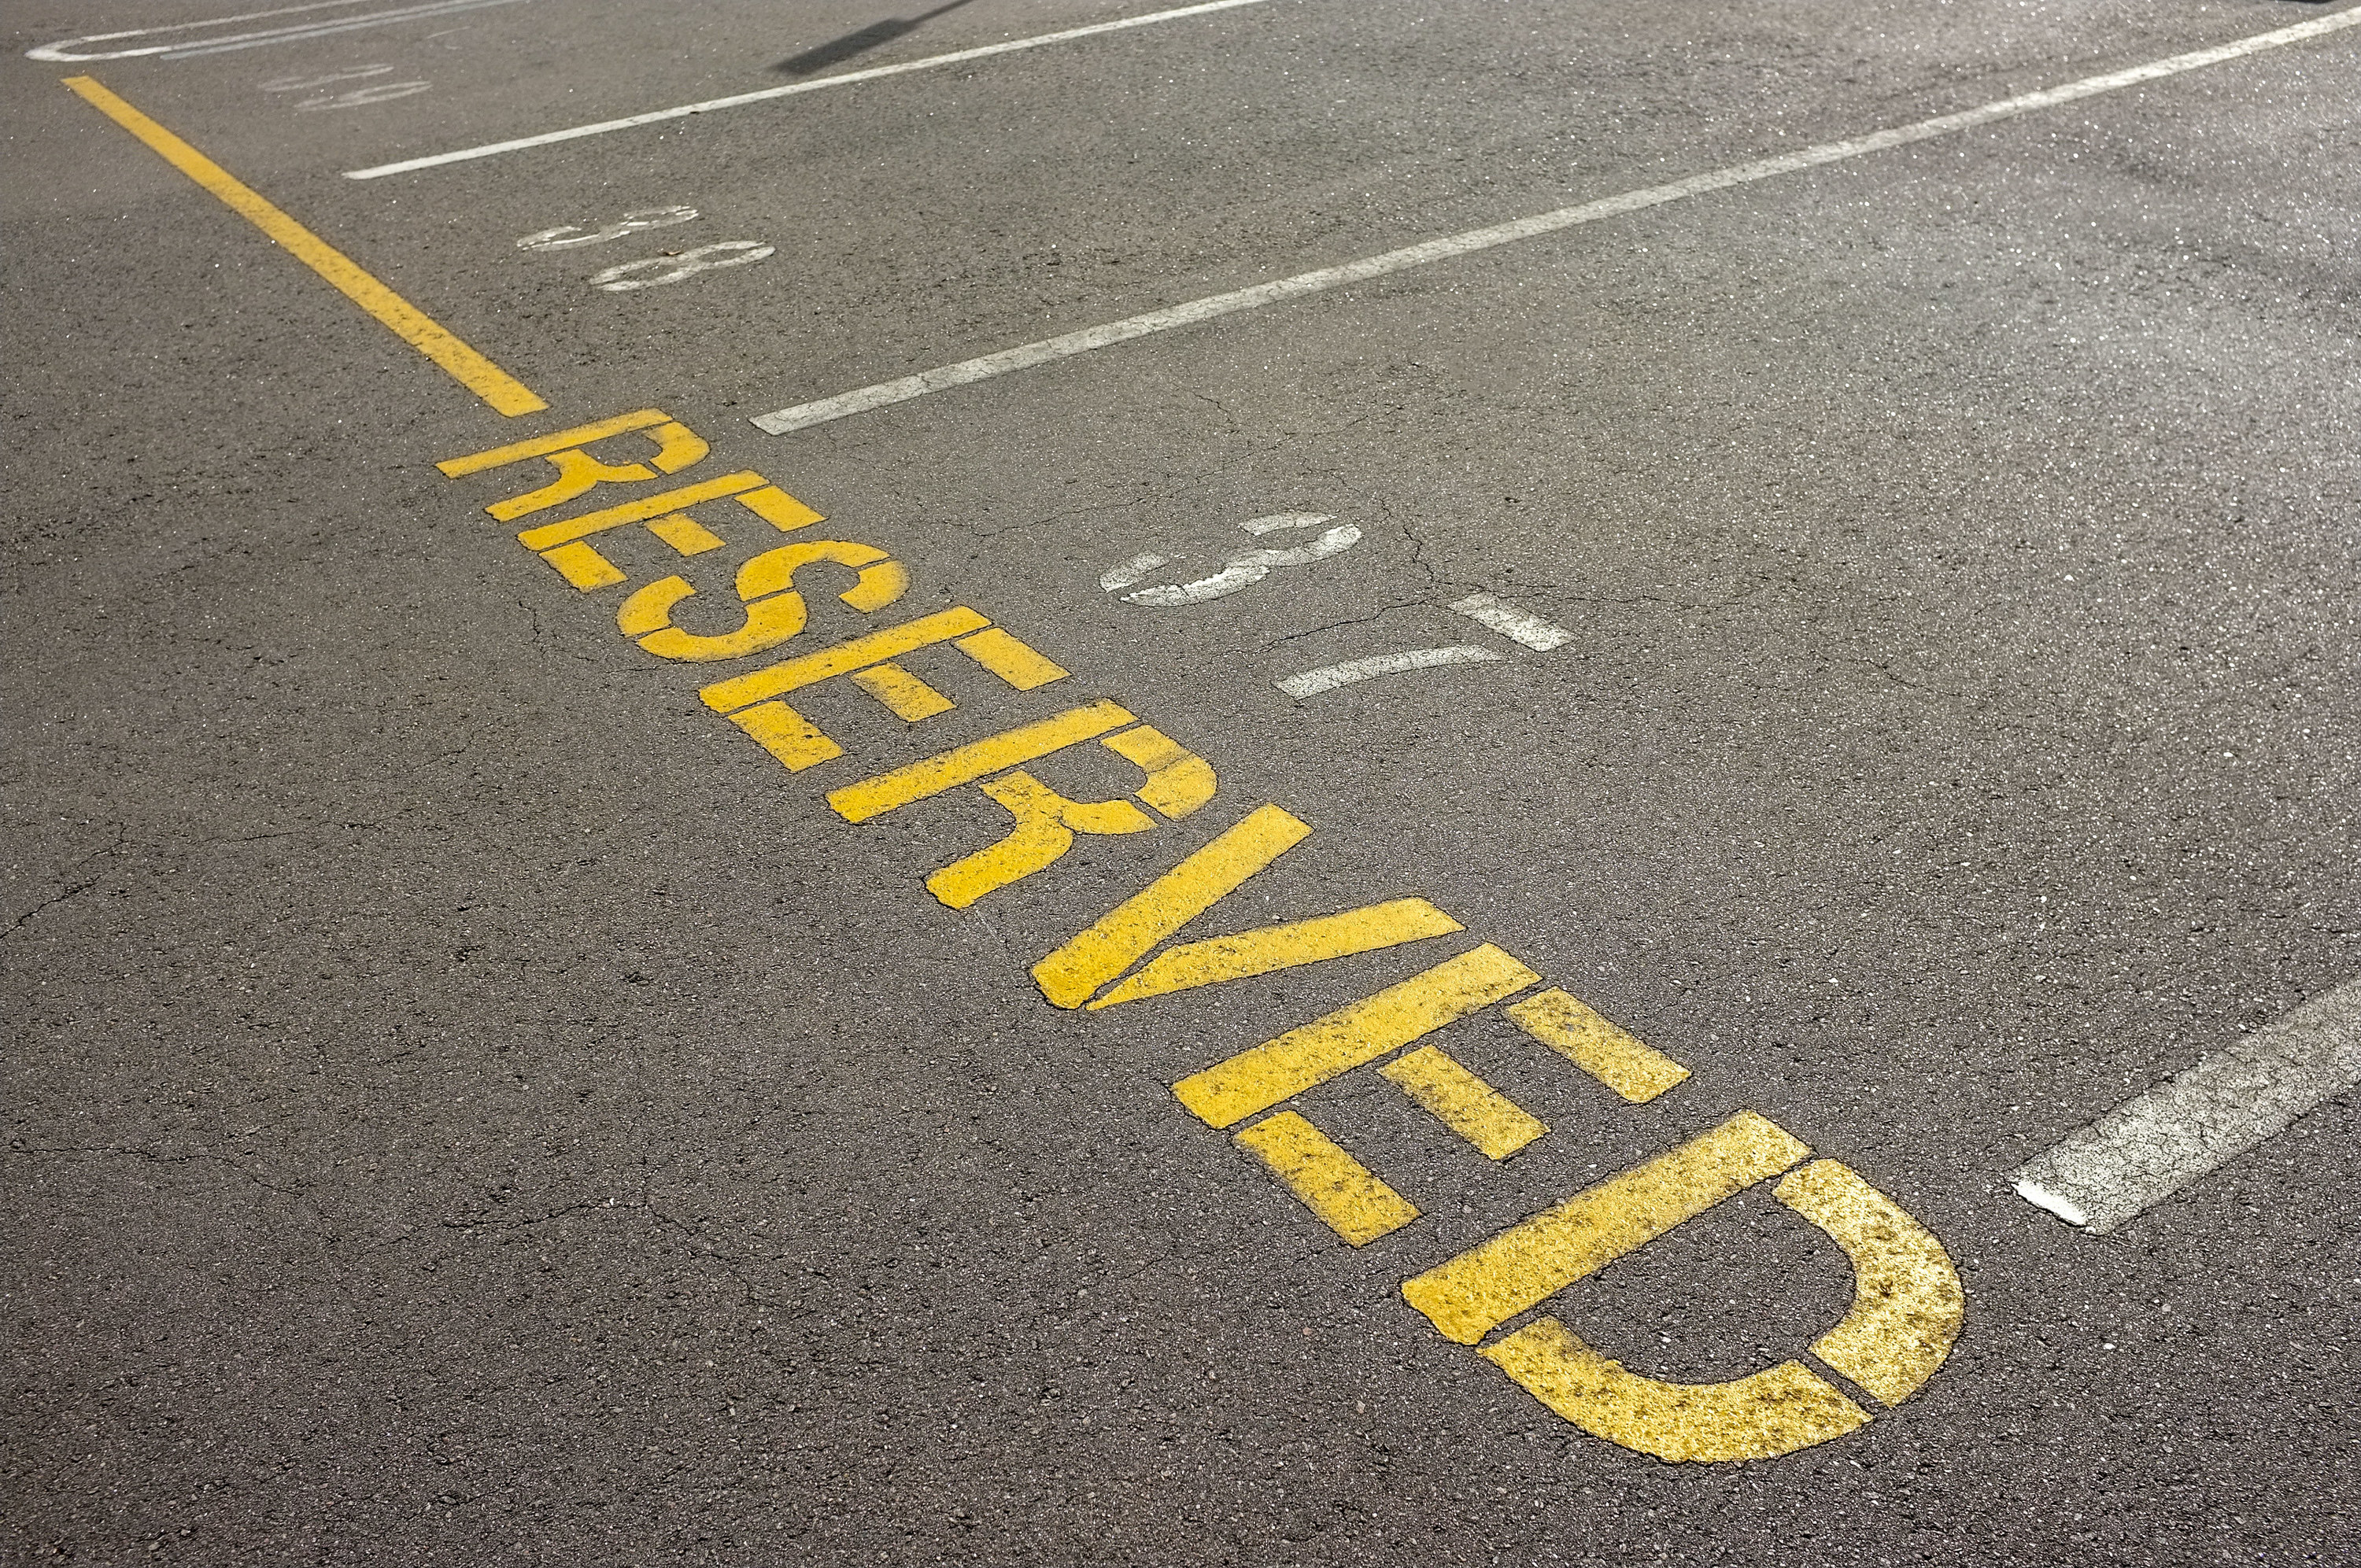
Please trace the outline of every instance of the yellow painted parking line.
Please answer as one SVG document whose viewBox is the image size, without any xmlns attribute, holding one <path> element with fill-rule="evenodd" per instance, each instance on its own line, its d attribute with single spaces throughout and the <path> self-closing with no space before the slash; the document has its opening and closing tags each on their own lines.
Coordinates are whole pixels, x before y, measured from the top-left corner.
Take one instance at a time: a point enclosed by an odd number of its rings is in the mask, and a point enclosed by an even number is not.
<svg viewBox="0 0 2361 1568">
<path fill-rule="evenodd" d="M 1645 1102 L 1668 1091 L 1690 1076 L 1687 1068 L 1649 1047 L 1564 990 L 1551 989 L 1505 1009 L 1506 1014 L 1534 1038 L 1551 1047 L 1630 1102 Z"/>
<path fill-rule="evenodd" d="M 1809 1156 L 1809 1147 L 1754 1112 L 1740 1112 L 1714 1130 L 1587 1190 L 1405 1283 L 1403 1297 L 1457 1343 L 1474 1344 L 1493 1328 L 1729 1197 L 1789 1168 Z"/>
<path fill-rule="evenodd" d="M 1892 1201 L 1837 1161 L 1822 1159 L 1790 1174 L 1773 1190 L 1776 1198 L 1826 1232 L 1844 1250 L 1855 1271 L 1855 1302 L 1839 1325 L 1811 1346 L 1811 1353 L 1887 1405 L 1898 1404 L 1923 1385 L 1943 1363 L 1962 1325 L 1966 1302 L 1959 1277 L 1941 1243 Z"/>
<path fill-rule="evenodd" d="M 1547 1125 L 1514 1103 L 1444 1051 L 1430 1046 L 1412 1050 L 1378 1069 L 1424 1109 L 1492 1160 L 1502 1160 L 1547 1133 Z"/>
<path fill-rule="evenodd" d="M 1638 1376 L 1594 1351 L 1555 1319 L 1545 1317 L 1479 1351 L 1555 1412 L 1591 1433 L 1629 1449 L 1673 1462 L 1752 1460 L 1790 1453 L 1850 1432 L 1871 1420 L 1860 1407 L 1797 1361 L 1790 1360 L 1732 1382 L 1680 1386 Z"/>
<path fill-rule="evenodd" d="M 114 120 L 192 181 L 251 223 L 500 413 L 514 417 L 547 408 L 543 399 L 324 241 L 191 146 L 89 76 L 63 78 L 64 85 Z"/>
<path fill-rule="evenodd" d="M 1465 929 L 1423 898 L 1405 898 L 1341 913 L 1171 948 L 1090 1005 L 1092 1010 L 1340 957 L 1372 951 Z"/>
<path fill-rule="evenodd" d="M 1235 1143 L 1257 1156 L 1309 1209 L 1347 1243 L 1357 1247 L 1386 1235 L 1418 1218 L 1420 1212 L 1302 1116 L 1288 1111 L 1270 1117 L 1235 1135 Z"/>
<path fill-rule="evenodd" d="M 1539 981 L 1540 977 L 1497 946 L 1486 944 L 1180 1080 L 1173 1090 L 1185 1106 L 1213 1127 L 1224 1128 L 1332 1078 L 1383 1056 Z"/>
</svg>

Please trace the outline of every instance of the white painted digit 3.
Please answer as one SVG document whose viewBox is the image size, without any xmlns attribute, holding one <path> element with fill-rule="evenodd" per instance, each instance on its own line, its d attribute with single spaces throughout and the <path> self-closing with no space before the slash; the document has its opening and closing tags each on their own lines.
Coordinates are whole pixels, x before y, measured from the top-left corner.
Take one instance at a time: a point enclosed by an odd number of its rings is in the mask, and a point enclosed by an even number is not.
<svg viewBox="0 0 2361 1568">
<path fill-rule="evenodd" d="M 695 208 L 685 206 L 672 206 L 627 212 L 621 218 L 595 232 L 585 231 L 577 225 L 562 225 L 523 236 L 514 241 L 518 248 L 532 251 L 568 249 L 608 242 L 635 232 L 672 225 L 694 220 L 699 215 Z"/>
<path fill-rule="evenodd" d="M 1340 524 L 1327 529 L 1307 543 L 1290 549 L 1252 548 L 1227 556 L 1221 570 L 1210 576 L 1178 585 L 1154 585 L 1122 594 L 1126 602 L 1158 608 L 1169 608 L 1211 601 L 1257 583 L 1274 568 L 1307 565 L 1340 553 L 1357 543 L 1363 535 L 1356 525 Z M 1170 564 L 1174 557 L 1144 554 L 1101 575 L 1101 585 L 1107 592 L 1115 592 L 1140 582 L 1158 567 Z M 1257 536 L 1278 531 L 1312 527 L 1332 521 L 1326 514 L 1290 513 L 1258 518 L 1240 523 L 1241 528 Z"/>
<path fill-rule="evenodd" d="M 670 257 L 646 258 L 609 268 L 594 275 L 588 281 L 602 291 L 618 292 L 650 288 L 678 281 L 701 271 L 757 262 L 774 254 L 774 247 L 761 242 L 740 240 L 713 243 Z"/>
</svg>

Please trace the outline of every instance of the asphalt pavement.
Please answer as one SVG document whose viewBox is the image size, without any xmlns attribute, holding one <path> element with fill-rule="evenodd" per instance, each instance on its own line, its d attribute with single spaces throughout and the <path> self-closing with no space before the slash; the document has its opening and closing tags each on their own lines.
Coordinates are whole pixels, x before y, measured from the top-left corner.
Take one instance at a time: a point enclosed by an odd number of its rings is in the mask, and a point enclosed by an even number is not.
<svg viewBox="0 0 2361 1568">
<path fill-rule="evenodd" d="M 192 0 L 20 0 L 6 13 L 5 684 L 0 1559 L 10 1563 L 1145 1565 L 2334 1563 L 2360 1560 L 2361 1327 L 2361 7 L 2269 0 L 1488 4 L 361 0 L 236 14 Z"/>
</svg>

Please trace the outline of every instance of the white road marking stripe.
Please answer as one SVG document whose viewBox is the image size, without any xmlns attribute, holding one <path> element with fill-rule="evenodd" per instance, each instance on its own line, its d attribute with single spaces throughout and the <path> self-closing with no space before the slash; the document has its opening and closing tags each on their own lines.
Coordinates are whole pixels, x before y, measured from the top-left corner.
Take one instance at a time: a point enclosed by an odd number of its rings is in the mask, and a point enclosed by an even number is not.
<svg viewBox="0 0 2361 1568">
<path fill-rule="evenodd" d="M 2361 1081 L 2361 981 L 2353 981 L 2316 997 L 2271 1025 L 2217 1052 L 2077 1131 L 2015 1174 L 2019 1195 L 2069 1223 L 2103 1234 L 2265 1141 L 2330 1097 Z"/>
<path fill-rule="evenodd" d="M 2328 34 L 2361 22 L 2361 6 L 2242 39 L 1850 139 L 1813 147 L 1460 234 L 1133 316 L 766 413 L 751 422 L 768 433 L 780 434 L 1245 310 L 1257 308 L 1673 202 L 1944 136 Z"/>
<path fill-rule="evenodd" d="M 1208 0 L 1204 3 L 955 51 L 918 60 L 854 71 L 798 82 L 528 137 L 348 171 L 346 179 L 367 180 L 460 162 L 855 83 L 1202 15 L 1265 3 L 1269 0 Z"/>
<path fill-rule="evenodd" d="M 365 0 L 313 0 L 310 3 L 188 22 L 76 37 L 37 47 L 26 51 L 26 58 L 45 62 L 82 62 L 163 53 L 183 46 L 173 44 L 144 46 L 128 49 L 87 53 L 70 52 L 71 46 L 186 31 L 269 17 L 328 9 L 347 8 Z"/>
<path fill-rule="evenodd" d="M 1153 553 L 1144 553 L 1119 565 L 1109 569 L 1100 576 L 1101 587 L 1107 592 L 1115 592 L 1137 584 L 1157 567 L 1170 564 L 1170 558 Z"/>
<path fill-rule="evenodd" d="M 1293 549 L 1257 549 L 1241 551 L 1229 556 L 1219 573 L 1181 585 L 1157 585 L 1123 595 L 1127 603 L 1164 608 L 1209 602 L 1260 582 L 1273 568 L 1311 565 L 1351 548 L 1363 537 L 1357 526 L 1349 523 L 1334 525 L 1309 543 Z M 1306 526 L 1327 521 L 1325 515 L 1296 514 L 1285 526 Z"/>
<path fill-rule="evenodd" d="M 1441 666 L 1498 661 L 1503 656 L 1494 649 L 1471 645 L 1455 645 L 1367 657 L 1303 672 L 1273 683 L 1282 691 L 1299 699 L 1378 676 Z"/>
<path fill-rule="evenodd" d="M 170 61 L 390 25 L 403 21 L 436 17 L 445 14 L 519 2 L 515 0 L 437 0 L 351 17 L 301 24 L 188 42 L 151 45 L 93 53 L 72 53 L 69 46 L 149 36 L 308 11 L 343 7 L 361 0 L 327 0 L 323 4 L 299 5 L 188 23 L 69 38 L 27 50 L 27 58 L 49 62 L 80 62 L 150 56 Z"/>
<path fill-rule="evenodd" d="M 1570 641 L 1573 633 L 1528 611 L 1508 604 L 1488 593 L 1477 593 L 1452 603 L 1447 607 L 1536 652 L 1550 652 Z"/>
<path fill-rule="evenodd" d="M 1244 531 L 1257 536 L 1268 532 L 1312 526 L 1331 521 L 1330 514 L 1288 513 L 1271 515 L 1243 521 L 1238 524 Z"/>
<path fill-rule="evenodd" d="M 159 57 L 163 61 L 175 61 L 214 54 L 308 39 L 509 4 L 521 0 L 444 0 L 438 4 L 429 4 L 346 19 L 194 43 L 175 48 Z"/>
</svg>

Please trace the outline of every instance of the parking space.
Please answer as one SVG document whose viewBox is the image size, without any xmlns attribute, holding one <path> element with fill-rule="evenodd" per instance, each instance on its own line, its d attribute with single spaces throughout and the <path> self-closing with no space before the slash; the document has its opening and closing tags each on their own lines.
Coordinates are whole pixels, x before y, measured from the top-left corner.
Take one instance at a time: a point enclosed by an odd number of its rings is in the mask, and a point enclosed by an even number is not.
<svg viewBox="0 0 2361 1568">
<path fill-rule="evenodd" d="M 31 237 L 9 289 L 27 462 L 14 579 L 51 630 L 24 643 L 11 971 L 27 1026 L 10 1095 L 29 1551 L 649 1561 L 1752 1562 L 1804 1541 L 1832 1561 L 2297 1558 L 2349 1549 L 2337 1357 L 2351 1323 L 2353 881 L 2354 163 L 2346 13 L 2304 6 L 1397 11 L 1263 0 L 827 87 L 831 77 L 1151 15 L 1077 5 L 711 6 L 686 18 L 522 0 L 393 16 L 334 5 L 153 35 L 236 49 L 16 65 Z M 549 405 L 496 414 L 52 79 L 87 71 Z M 2108 1148 L 2214 1123 L 2198 1091 L 2253 1113 L 2161 1176 L 2029 1160 L 2252 1028 L 2241 1062 L 2287 1101 L 2259 1109 L 2224 1056 Z M 354 170 L 801 82 L 817 89 L 399 173 Z M 2073 1230 L 2018 1195 L 2021 1171 L 2125 1205 Z M 843 405 L 823 400 L 1041 343 L 1057 347 Z M 97 21 L 20 17 L 18 54 Z M 196 22 L 160 5 L 105 18 L 108 31 Z M 1350 279 L 1320 270 L 1476 235 Z M 1157 314 L 1313 275 L 1218 313 Z"/>
</svg>

